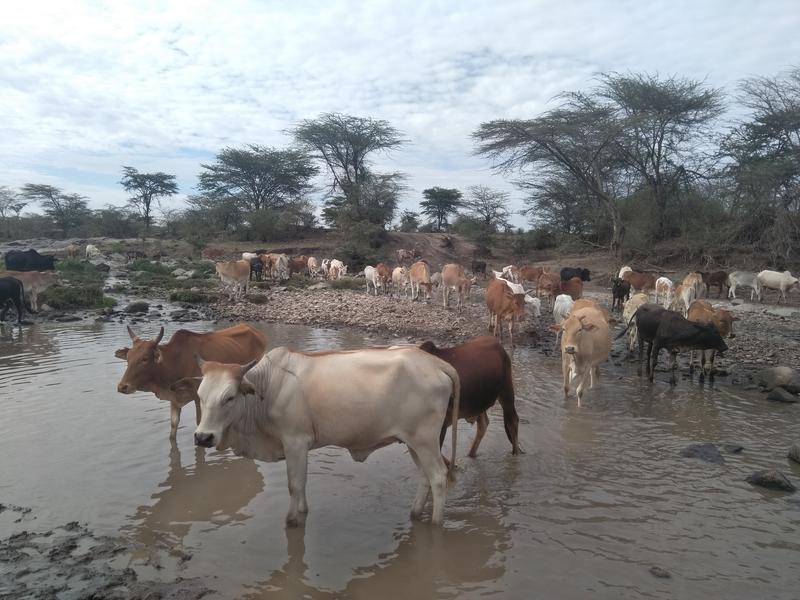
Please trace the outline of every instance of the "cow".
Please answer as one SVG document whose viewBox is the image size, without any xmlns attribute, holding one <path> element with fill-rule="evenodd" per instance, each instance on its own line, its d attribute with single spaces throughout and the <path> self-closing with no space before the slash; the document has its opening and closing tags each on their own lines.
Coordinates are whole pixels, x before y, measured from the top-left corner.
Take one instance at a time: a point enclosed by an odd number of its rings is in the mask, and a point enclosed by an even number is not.
<svg viewBox="0 0 800 600">
<path fill-rule="evenodd" d="M 760 301 L 761 293 L 756 273 L 739 271 L 733 271 L 728 276 L 728 299 L 736 299 L 736 290 L 738 286 L 747 286 L 751 288 L 750 300 L 752 301 L 756 296 Z"/>
<path fill-rule="evenodd" d="M 582 297 L 582 298 L 575 300 L 571 310 L 573 312 L 588 307 L 593 308 L 601 312 L 606 322 L 610 323 L 614 320 L 611 317 L 610 312 L 595 299 L 594 298 Z"/>
<path fill-rule="evenodd" d="M 307 266 L 310 277 L 315 278 L 319 275 L 320 271 L 320 265 L 318 260 L 314 257 L 309 257 L 308 259 Z"/>
<path fill-rule="evenodd" d="M 442 276 L 441 272 L 435 272 L 431 274 L 431 282 L 433 290 L 437 290 L 441 287 L 442 281 Z"/>
<path fill-rule="evenodd" d="M 672 301 L 675 290 L 675 285 L 669 278 L 661 276 L 657 279 L 655 285 L 655 303 L 659 305 L 659 299 L 661 299 L 661 304 L 664 308 L 668 308 Z"/>
<path fill-rule="evenodd" d="M 790 271 L 781 272 L 768 270 L 764 270 L 758 273 L 757 278 L 759 292 L 765 289 L 771 289 L 780 291 L 779 302 L 787 300 L 786 296 L 786 292 L 796 288 L 800 289 L 800 280 L 792 276 Z"/>
<path fill-rule="evenodd" d="M 473 259 L 471 263 L 471 270 L 474 276 L 481 275 L 484 280 L 487 278 L 487 262 Z"/>
<path fill-rule="evenodd" d="M 716 308 L 706 301 L 702 300 L 696 300 L 691 303 L 688 312 L 687 320 L 694 322 L 709 322 L 714 324 L 723 339 L 728 338 L 733 339 L 737 336 L 733 330 L 733 322 L 739 319 L 730 311 L 722 308 Z M 716 352 L 713 350 L 701 350 L 701 366 L 704 372 L 713 374 L 714 364 L 714 360 Z M 694 372 L 694 350 L 691 350 L 689 362 L 690 366 L 690 371 Z M 710 352 L 710 358 L 706 355 Z"/>
<path fill-rule="evenodd" d="M 5 256 L 5 261 L 6 269 L 13 271 L 42 271 L 55 270 L 55 264 L 58 259 L 52 255 L 40 255 L 36 250 L 30 249 L 25 251 L 13 250 L 8 251 Z"/>
<path fill-rule="evenodd" d="M 284 254 L 272 254 L 272 259 L 274 260 L 273 275 L 280 280 L 285 280 L 290 278 L 289 258 Z"/>
<path fill-rule="evenodd" d="M 287 263 L 289 276 L 295 273 L 304 274 L 307 272 L 308 264 L 308 258 L 302 254 L 301 256 L 290 258 Z"/>
<path fill-rule="evenodd" d="M 242 260 L 245 260 L 250 261 L 259 257 L 260 256 L 256 253 L 252 252 L 242 252 L 241 257 Z"/>
<path fill-rule="evenodd" d="M 632 318 L 641 305 L 648 303 L 649 299 L 648 295 L 643 293 L 637 293 L 624 303 L 622 314 L 623 321 L 626 325 L 626 330 L 629 339 L 628 348 L 629 356 L 638 341 L 638 331 L 635 320 Z"/>
<path fill-rule="evenodd" d="M 477 284 L 477 277 L 474 276 L 470 277 L 464 277 L 459 279 L 458 285 L 459 307 L 468 299 L 470 298 L 472 287 Z M 528 302 L 530 297 L 526 295 L 526 302 Z M 538 303 L 538 298 L 536 299 L 530 299 L 534 300 Z"/>
<path fill-rule="evenodd" d="M 262 263 L 262 277 L 273 279 L 277 277 L 277 255 L 268 253 L 257 255 L 257 259 Z"/>
<path fill-rule="evenodd" d="M 335 274 L 336 272 L 336 277 L 329 277 L 332 279 L 338 279 L 342 276 L 347 274 L 347 266 L 340 260 L 336 259 L 332 259 L 330 263 L 330 267 L 336 269 Z M 329 273 L 332 271 L 329 269 Z"/>
<path fill-rule="evenodd" d="M 80 246 L 73 244 L 68 244 L 65 249 L 65 254 L 67 258 L 73 259 L 78 258 L 81 249 Z"/>
<path fill-rule="evenodd" d="M 675 287 L 673 298 L 669 306 L 671 310 L 680 312 L 684 317 L 688 314 L 688 309 L 691 304 L 696 298 L 696 287 L 680 284 Z"/>
<path fill-rule="evenodd" d="M 458 308 L 461 308 L 461 300 L 460 287 L 461 283 L 465 278 L 465 273 L 464 269 L 461 265 L 454 263 L 449 263 L 442 266 L 441 277 L 441 285 L 444 309 L 448 307 L 448 297 L 451 290 L 455 292 L 457 296 Z"/>
<path fill-rule="evenodd" d="M 511 360 L 506 351 L 496 338 L 489 336 L 478 336 L 458 346 L 447 348 L 440 348 L 430 341 L 424 342 L 419 348 L 453 365 L 458 374 L 460 382 L 460 391 L 459 418 L 477 422 L 476 434 L 468 454 L 472 458 L 476 457 L 478 448 L 488 428 L 488 416 L 486 412 L 499 400 L 503 413 L 505 431 L 512 447 L 512 454 L 519 454 L 521 450 L 518 439 L 518 428 L 519 420 L 515 405 L 515 397 L 512 377 Z M 443 443 L 448 425 L 452 418 L 451 414 L 445 419 L 440 436 L 440 445 Z"/>
<path fill-rule="evenodd" d="M 631 288 L 634 292 L 651 293 L 654 291 L 656 279 L 655 275 L 651 273 L 632 271 L 628 271 L 623 274 L 621 278 L 630 283 Z"/>
<path fill-rule="evenodd" d="M 331 259 L 326 258 L 321 261 L 320 266 L 320 270 L 322 274 L 323 278 L 328 278 Z"/>
<path fill-rule="evenodd" d="M 394 289 L 398 290 L 398 296 L 401 291 L 403 296 L 406 297 L 409 283 L 408 270 L 403 266 L 397 266 L 392 272 L 392 282 Z"/>
<path fill-rule="evenodd" d="M 694 289 L 694 298 L 702 298 L 707 296 L 707 289 L 701 274 L 698 272 L 691 272 L 683 279 L 682 284 L 685 288 L 689 287 Z M 688 311 L 688 304 L 687 309 Z"/>
<path fill-rule="evenodd" d="M 635 311 L 628 321 L 626 321 L 626 327 L 616 338 L 622 337 L 627 331 L 630 335 L 631 328 L 635 326 L 635 336 L 638 341 L 639 353 L 638 358 L 637 373 L 641 376 L 642 372 L 641 365 L 643 357 L 644 343 L 648 343 L 647 358 L 647 374 L 649 377 L 650 371 L 650 357 L 652 350 L 654 340 L 659 326 L 661 314 L 667 312 L 672 312 L 657 304 L 649 303 L 647 295 L 643 294 L 637 294 L 630 299 L 629 303 L 633 303 L 639 296 L 644 296 L 644 301 Z M 629 310 L 626 303 L 625 313 Z"/>
<path fill-rule="evenodd" d="M 718 271 L 714 272 L 701 272 L 700 274 L 709 296 L 711 291 L 711 287 L 714 286 L 718 287 L 718 293 L 717 298 L 721 298 L 723 287 L 727 285 L 728 277 L 728 273 L 724 271 Z"/>
<path fill-rule="evenodd" d="M 134 250 L 127 250 L 125 254 L 126 262 L 131 262 L 138 259 L 147 259 L 147 254 L 141 250 L 137 250 L 133 249 Z"/>
<path fill-rule="evenodd" d="M 39 294 L 58 282 L 58 273 L 46 271 L 42 272 L 30 271 L 27 272 L 13 271 L 0 272 L 0 277 L 14 277 L 22 283 L 24 290 L 24 296 L 28 303 L 32 312 L 36 312 L 39 310 L 38 299 Z"/>
<path fill-rule="evenodd" d="M 157 398 L 170 402 L 170 440 L 176 438 L 182 407 L 192 401 L 196 401 L 196 420 L 200 423 L 200 406 L 196 396 L 180 396 L 170 389 L 170 385 L 183 378 L 201 375 L 194 356 L 207 359 L 228 362 L 246 362 L 258 359 L 264 354 L 267 342 L 264 334 L 248 325 L 242 324 L 206 333 L 198 333 L 183 329 L 176 331 L 168 343 L 160 344 L 164 334 L 163 326 L 154 340 L 141 340 L 128 325 L 127 329 L 132 342 L 131 347 L 125 347 L 115 352 L 116 357 L 127 361 L 127 367 L 117 387 L 118 393 L 129 394 L 139 391 L 152 392 Z"/>
<path fill-rule="evenodd" d="M 13 303 L 17 313 L 17 324 L 22 324 L 22 318 L 24 314 L 24 287 L 22 282 L 18 278 L 6 276 L 0 278 L 0 321 L 4 321 L 9 307 L 9 303 Z"/>
<path fill-rule="evenodd" d="M 416 347 L 306 353 L 294 352 L 279 346 L 259 360 L 243 364 L 198 361 L 202 378 L 187 377 L 170 386 L 176 393 L 200 397 L 201 420 L 195 432 L 195 444 L 202 447 L 231 448 L 236 454 L 259 460 L 273 462 L 285 459 L 290 499 L 285 525 L 292 528 L 302 524 L 307 513 L 306 486 L 309 450 L 329 446 L 346 447 L 355 461 L 363 462 L 375 450 L 395 442 L 404 443 L 420 472 L 420 480 L 411 513 L 412 519 L 420 516 L 431 490 L 433 494 L 432 523 L 442 524 L 447 478 L 454 475 L 457 440 L 457 421 L 460 410 L 460 387 L 458 373 L 450 364 Z M 438 440 L 452 399 L 452 446 L 450 467 L 445 466 Z"/>
<path fill-rule="evenodd" d="M 599 378 L 599 365 L 608 359 L 611 348 L 610 332 L 608 323 L 602 312 L 594 307 L 586 307 L 576 310 L 572 310 L 570 316 L 561 323 L 551 326 L 552 331 L 561 330 L 562 373 L 564 396 L 568 397 L 572 382 L 577 381 L 576 392 L 579 407 L 587 380 L 590 388 L 594 387 L 594 381 Z"/>
<path fill-rule="evenodd" d="M 560 276 L 558 274 L 545 272 L 539 278 L 537 286 L 538 294 L 540 298 L 547 296 L 552 300 L 557 296 L 562 293 Z"/>
<path fill-rule="evenodd" d="M 391 280 L 391 269 L 385 263 L 381 262 L 376 265 L 376 269 L 378 277 L 378 280 L 383 290 L 384 294 L 388 293 Z"/>
<path fill-rule="evenodd" d="M 417 261 L 409 268 L 409 278 L 411 290 L 411 301 L 419 299 L 420 292 L 420 288 L 425 289 L 425 299 L 431 298 L 432 292 L 432 285 L 430 275 L 430 269 L 428 265 L 425 261 Z"/>
<path fill-rule="evenodd" d="M 670 364 L 671 378 L 670 382 L 674 385 L 676 380 L 675 373 L 677 355 L 680 350 L 703 350 L 712 349 L 721 353 L 728 349 L 714 323 L 697 323 L 689 321 L 683 316 L 673 311 L 661 309 L 657 326 L 648 360 L 649 374 L 649 379 L 652 383 L 660 351 L 665 348 L 670 351 Z M 640 337 L 643 325 L 639 322 Z"/>
<path fill-rule="evenodd" d="M 233 301 L 238 296 L 246 297 L 250 276 L 250 262 L 243 260 L 229 262 L 215 262 L 216 273 L 219 277 L 222 283 L 224 288 L 228 290 L 229 296 L 229 300 Z"/>
<path fill-rule="evenodd" d="M 624 274 L 627 272 L 633 272 L 633 269 L 629 266 L 622 266 L 617 276 L 617 278 L 622 279 L 624 279 Z"/>
<path fill-rule="evenodd" d="M 575 302 L 572 297 L 566 294 L 560 294 L 555 299 L 553 305 L 553 318 L 555 324 L 559 324 L 566 319 L 569 315 Z M 554 330 L 556 338 L 556 344 L 558 344 L 560 336 L 561 330 L 560 328 Z"/>
<path fill-rule="evenodd" d="M 612 311 L 615 310 L 622 311 L 624 303 L 630 298 L 631 288 L 630 283 L 620 278 L 612 278 Z"/>
<path fill-rule="evenodd" d="M 583 282 L 580 277 L 573 277 L 567 281 L 561 280 L 561 291 L 566 294 L 570 295 L 575 301 L 583 296 Z"/>
<path fill-rule="evenodd" d="M 414 262 L 419 256 L 419 252 L 415 250 L 398 249 L 396 252 L 398 263 L 402 265 L 404 261 L 408 261 L 409 264 Z"/>
<path fill-rule="evenodd" d="M 528 265 L 524 265 L 519 268 L 519 274 L 520 282 L 524 285 L 526 281 L 534 284 L 534 293 L 538 293 L 538 283 L 539 279 L 543 273 L 547 272 L 545 268 L 541 267 L 535 267 Z"/>
<path fill-rule="evenodd" d="M 490 280 L 486 289 L 485 300 L 490 316 L 490 326 L 493 330 L 493 334 L 500 337 L 502 343 L 502 330 L 501 321 L 507 321 L 511 346 L 513 347 L 513 328 L 515 321 L 524 317 L 525 295 L 521 285 L 513 284 L 519 288 L 519 293 L 514 290 L 508 282 L 498 278 Z"/>
<path fill-rule="evenodd" d="M 85 259 L 89 260 L 102 257 L 102 253 L 96 245 L 87 244 L 85 251 Z"/>
<path fill-rule="evenodd" d="M 562 281 L 567 281 L 575 277 L 579 278 L 581 281 L 590 282 L 590 273 L 589 269 L 583 268 L 578 268 L 566 267 L 561 269 L 560 273 L 560 277 Z"/>
<path fill-rule="evenodd" d="M 520 275 L 518 267 L 514 265 L 506 265 L 502 270 L 503 277 L 514 283 L 520 284 Z"/>
<path fill-rule="evenodd" d="M 378 293 L 377 290 L 381 284 L 378 277 L 378 273 L 375 267 L 371 266 L 366 266 L 364 270 L 366 289 L 368 295 L 370 292 L 370 285 L 374 290 L 376 297 Z"/>
<path fill-rule="evenodd" d="M 262 262 L 261 257 L 256 255 L 248 260 L 250 269 L 249 276 L 250 280 L 262 281 L 263 277 L 263 271 L 264 267 Z"/>
</svg>

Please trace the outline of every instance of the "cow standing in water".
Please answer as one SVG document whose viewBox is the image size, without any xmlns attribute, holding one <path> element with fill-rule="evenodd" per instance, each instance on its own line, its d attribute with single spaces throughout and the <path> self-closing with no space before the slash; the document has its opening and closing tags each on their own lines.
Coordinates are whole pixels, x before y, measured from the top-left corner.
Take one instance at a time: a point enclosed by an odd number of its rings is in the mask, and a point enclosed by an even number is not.
<svg viewBox="0 0 800 600">
<path fill-rule="evenodd" d="M 200 405 L 196 397 L 179 396 L 170 389 L 171 384 L 183 378 L 201 375 L 195 357 L 228 362 L 246 362 L 259 359 L 266 349 L 266 337 L 260 332 L 248 325 L 239 325 L 206 333 L 197 333 L 182 329 L 175 332 L 168 343 L 160 344 L 164 334 L 163 326 L 154 340 L 141 340 L 131 328 L 127 328 L 133 345 L 116 351 L 115 356 L 127 361 L 127 368 L 118 385 L 118 392 L 126 394 L 142 391 L 152 392 L 160 399 L 170 402 L 170 438 L 175 440 L 182 407 L 194 400 L 196 404 L 196 420 L 200 422 Z"/>
</svg>

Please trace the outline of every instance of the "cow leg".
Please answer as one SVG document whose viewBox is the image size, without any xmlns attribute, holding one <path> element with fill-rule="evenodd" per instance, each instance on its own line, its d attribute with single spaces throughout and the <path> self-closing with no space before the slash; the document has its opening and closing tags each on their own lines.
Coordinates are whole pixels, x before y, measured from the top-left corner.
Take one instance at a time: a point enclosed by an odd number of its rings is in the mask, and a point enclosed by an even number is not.
<svg viewBox="0 0 800 600">
<path fill-rule="evenodd" d="M 416 452 L 417 458 L 428 481 L 433 497 L 432 523 L 439 526 L 443 521 L 443 516 L 444 504 L 446 493 L 447 469 L 442 458 L 441 453 L 437 447 L 432 448 L 424 443 L 415 444 L 414 451 Z"/>
<path fill-rule="evenodd" d="M 181 407 L 176 404 L 171 402 L 170 405 L 170 426 L 171 424 L 169 440 L 175 440 L 177 435 L 177 430 L 179 425 L 181 412 Z"/>
<path fill-rule="evenodd" d="M 500 401 L 503 410 L 504 426 L 508 438 L 512 446 L 512 454 L 518 454 L 522 453 L 518 438 L 519 418 L 514 405 L 513 396 L 510 400 L 504 400 L 501 395 Z M 488 426 L 488 415 L 484 412 L 485 422 L 483 425 L 485 431 Z M 479 428 L 481 425 L 481 421 L 478 421 Z M 477 451 L 477 444 L 474 449 Z"/>
<path fill-rule="evenodd" d="M 650 382 L 652 382 L 654 378 L 654 372 L 657 364 L 658 358 L 661 348 L 653 343 L 655 342 L 648 342 L 648 377 Z"/>
<path fill-rule="evenodd" d="M 286 527 L 297 527 L 301 522 L 300 513 L 304 514 L 308 512 L 306 496 L 306 487 L 308 460 L 308 445 L 305 440 L 284 445 L 286 460 L 288 486 L 290 497 L 290 504 L 286 519 Z"/>
<path fill-rule="evenodd" d="M 669 369 L 671 374 L 670 381 L 671 385 L 676 385 L 676 376 L 677 356 L 677 352 L 671 351 L 670 356 Z"/>
<path fill-rule="evenodd" d="M 477 455 L 477 450 L 488 428 L 488 416 L 484 410 L 476 419 L 476 434 L 468 454 L 469 458 L 475 458 Z"/>
<path fill-rule="evenodd" d="M 410 515 L 413 520 L 418 520 L 420 517 L 427 501 L 430 489 L 430 483 L 428 478 L 416 453 L 409 444 L 408 447 L 409 453 L 419 471 L 419 477 L 418 487 L 412 507 Z"/>
<path fill-rule="evenodd" d="M 689 369 L 690 373 L 694 373 L 694 366 L 695 350 L 689 350 Z M 700 363 L 703 368 L 705 364 L 705 354 L 703 350 L 701 350 Z"/>
<path fill-rule="evenodd" d="M 570 384 L 570 374 L 571 370 L 569 362 L 569 355 L 562 352 L 562 373 L 563 383 L 564 397 L 567 398 L 569 394 Z"/>
</svg>

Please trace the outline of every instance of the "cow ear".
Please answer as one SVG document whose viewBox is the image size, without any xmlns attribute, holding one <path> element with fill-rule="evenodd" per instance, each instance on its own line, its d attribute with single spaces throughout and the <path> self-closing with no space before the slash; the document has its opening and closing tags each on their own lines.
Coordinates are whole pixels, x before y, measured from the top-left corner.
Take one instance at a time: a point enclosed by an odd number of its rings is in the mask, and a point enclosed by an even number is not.
<svg viewBox="0 0 800 600">
<path fill-rule="evenodd" d="M 554 324 L 549 327 L 550 330 L 554 332 L 560 332 L 562 329 L 562 325 L 560 324 Z"/>
<path fill-rule="evenodd" d="M 122 359 L 123 360 L 127 360 L 129 350 L 131 350 L 127 347 L 123 347 L 123 348 L 116 350 L 114 354 L 116 358 Z"/>
<path fill-rule="evenodd" d="M 244 395 L 252 395 L 256 393 L 256 391 L 253 385 L 246 381 L 242 380 L 239 386 L 239 391 Z"/>
<path fill-rule="evenodd" d="M 581 320 L 582 329 L 586 330 L 587 331 L 592 331 L 596 329 L 596 325 L 593 324 L 589 322 L 585 322 L 584 320 Z"/>
</svg>

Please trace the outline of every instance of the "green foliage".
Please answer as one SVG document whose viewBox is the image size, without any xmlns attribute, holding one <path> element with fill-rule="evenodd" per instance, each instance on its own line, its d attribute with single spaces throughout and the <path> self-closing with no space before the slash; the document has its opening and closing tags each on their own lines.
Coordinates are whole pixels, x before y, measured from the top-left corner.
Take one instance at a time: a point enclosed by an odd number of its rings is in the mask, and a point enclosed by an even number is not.
<svg viewBox="0 0 800 600">
<path fill-rule="evenodd" d="M 178 193 L 178 187 L 174 176 L 162 172 L 150 173 L 142 173 L 130 166 L 123 166 L 123 176 L 120 183 L 126 191 L 132 194 L 129 200 L 129 205 L 139 213 L 145 225 L 145 230 L 149 231 L 152 220 L 153 201 L 159 198 L 168 197 Z"/>
<path fill-rule="evenodd" d="M 101 284 L 105 279 L 106 273 L 100 271 L 91 263 L 75 259 L 63 259 L 56 262 L 56 270 L 60 275 L 62 281 L 73 285 L 92 284 Z"/>
<path fill-rule="evenodd" d="M 52 219 L 65 237 L 90 215 L 87 205 L 87 198 L 76 194 L 67 194 L 55 186 L 40 184 L 26 184 L 22 189 L 23 196 L 29 200 L 39 202 L 44 209 L 46 215 Z"/>
<path fill-rule="evenodd" d="M 462 196 L 461 192 L 456 189 L 440 188 L 439 186 L 423 190 L 424 201 L 420 201 L 421 213 L 427 217 L 432 224 L 434 230 L 439 232 L 447 228 L 449 216 L 455 213 L 462 204 L 461 200 Z"/>
<path fill-rule="evenodd" d="M 413 232 L 417 231 L 420 225 L 419 215 L 412 211 L 405 210 L 401 215 L 398 230 L 402 232 Z"/>
<path fill-rule="evenodd" d="M 183 302 L 195 304 L 216 302 L 219 298 L 219 294 L 204 292 L 200 292 L 188 290 L 175 290 L 169 293 L 169 300 L 173 302 Z"/>
<path fill-rule="evenodd" d="M 175 267 L 169 267 L 158 262 L 152 262 L 147 259 L 137 259 L 129 263 L 128 268 L 131 271 L 140 271 L 163 275 L 170 275 L 174 268 Z"/>
<path fill-rule="evenodd" d="M 48 288 L 39 297 L 40 304 L 46 304 L 58 310 L 103 308 L 116 306 L 117 301 L 112 298 L 104 296 L 102 286 L 98 285 L 63 286 L 59 285 Z"/>
</svg>

